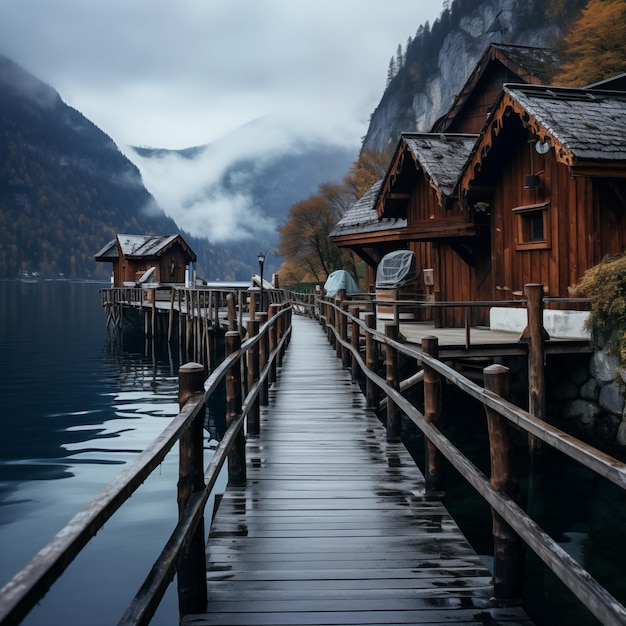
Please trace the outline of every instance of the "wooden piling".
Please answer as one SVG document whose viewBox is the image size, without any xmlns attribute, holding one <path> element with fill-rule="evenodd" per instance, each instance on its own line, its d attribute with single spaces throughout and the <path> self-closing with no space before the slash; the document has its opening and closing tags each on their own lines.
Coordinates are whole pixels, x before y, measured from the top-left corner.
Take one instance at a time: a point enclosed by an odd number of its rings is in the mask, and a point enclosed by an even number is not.
<svg viewBox="0 0 626 626">
<path fill-rule="evenodd" d="M 441 376 L 424 362 L 423 364 L 424 376 L 424 413 L 425 421 L 438 428 L 441 420 L 442 391 Z M 433 496 L 443 494 L 444 488 L 443 465 L 443 457 L 437 448 L 426 437 L 425 448 L 425 487 L 427 493 Z M 423 337 L 421 344 L 423 353 L 434 358 L 438 358 L 438 338 L 434 336 Z"/>
<path fill-rule="evenodd" d="M 373 372 L 377 372 L 378 366 L 377 351 L 374 339 L 371 332 L 366 332 L 366 365 L 368 369 Z M 377 406 L 378 398 L 378 387 L 368 377 L 366 381 L 366 406 L 371 409 Z M 365 313 L 364 320 L 368 330 L 375 330 L 376 326 L 376 319 L 374 313 Z"/>
<path fill-rule="evenodd" d="M 263 335 L 259 343 L 259 376 L 267 364 L 269 344 L 268 335 L 266 331 Z M 266 376 L 260 388 L 259 399 L 260 406 L 267 406 L 269 402 L 269 388 L 268 379 Z M 268 315 L 266 312 L 258 313 L 259 323 L 261 328 L 267 321 Z"/>
<path fill-rule="evenodd" d="M 351 335 L 350 337 L 353 354 L 359 354 L 360 348 L 360 327 L 357 321 L 359 317 L 360 311 L 359 306 L 352 306 L 350 309 L 350 313 L 352 317 L 351 328 Z M 357 359 L 353 356 L 351 359 L 351 375 L 353 383 L 357 381 L 359 372 Z"/>
<path fill-rule="evenodd" d="M 277 333 L 277 346 L 281 340 L 285 333 L 287 328 L 286 319 L 284 315 L 280 315 L 276 321 Z M 278 351 L 276 362 L 278 367 L 282 367 L 285 354 L 286 346 L 287 345 L 283 344 Z M 277 304 L 276 312 L 278 313 L 284 308 L 283 305 Z"/>
<path fill-rule="evenodd" d="M 492 510 L 494 546 L 494 595 L 498 600 L 517 601 L 522 597 L 523 573 L 523 556 L 521 540 L 499 514 Z M 506 495 L 519 504 L 519 490 L 514 471 L 513 456 L 510 438 L 510 428 L 507 420 L 497 412 L 485 406 L 488 426 L 491 463 L 491 473 L 490 484 L 493 489 Z M 510 382 L 509 368 L 496 364 L 483 369 L 485 389 L 498 395 L 506 400 L 509 398 Z"/>
<path fill-rule="evenodd" d="M 272 353 L 276 348 L 278 341 L 277 327 L 275 323 L 271 325 L 269 332 L 269 352 Z M 269 375 L 269 383 L 275 383 L 277 378 L 277 370 L 276 359 L 272 359 Z M 268 312 L 268 319 L 272 319 L 276 314 L 278 309 L 276 304 L 270 304 Z"/>
<path fill-rule="evenodd" d="M 171 341 L 173 329 L 174 307 L 175 296 L 177 291 L 172 287 L 170 290 L 170 302 L 168 322 L 168 335 L 167 333 L 168 342 Z"/>
<path fill-rule="evenodd" d="M 388 441 L 400 441 L 401 429 L 400 413 L 399 409 L 390 397 L 387 397 L 387 418 L 386 429 Z M 386 344 L 385 351 L 386 381 L 388 385 L 397 390 L 399 389 L 398 370 L 398 359 L 396 349 Z M 394 324 L 385 324 L 385 334 L 386 338 L 396 341 L 398 340 L 398 326 Z"/>
<path fill-rule="evenodd" d="M 545 339 L 549 338 L 543 326 L 543 293 L 544 289 L 542 284 L 525 284 L 524 291 L 527 301 L 527 310 L 528 324 L 521 336 L 520 340 L 528 343 L 528 384 L 529 412 L 534 416 L 542 420 L 546 419 L 545 359 Z M 529 437 L 531 452 L 541 447 L 540 442 L 533 437 Z"/>
<path fill-rule="evenodd" d="M 248 392 L 259 382 L 259 342 L 248 350 L 247 374 L 248 382 Z M 258 436 L 260 433 L 260 421 L 259 400 L 258 396 L 250 408 L 247 419 L 247 434 L 253 436 Z M 248 323 L 248 338 L 255 337 L 259 332 L 259 320 L 250 320 Z"/>
<path fill-rule="evenodd" d="M 202 518 L 191 538 L 177 572 L 179 603 L 180 616 L 205 610 L 207 602 L 204 517 Z M 200 411 L 193 422 L 180 438 L 178 497 L 179 519 L 182 519 L 187 504 L 192 495 L 204 490 L 203 424 L 204 412 Z M 187 363 L 179 368 L 179 390 L 178 399 L 181 410 L 192 394 L 203 392 L 203 385 L 205 378 L 205 368 L 199 363 Z"/>
<path fill-rule="evenodd" d="M 230 367 L 226 376 L 226 428 L 241 414 L 242 402 L 241 388 L 242 382 L 241 377 L 240 360 L 238 360 Z M 243 486 L 246 482 L 245 437 L 242 427 L 237 435 L 228 458 L 228 484 L 234 486 Z M 241 346 L 241 337 L 237 331 L 228 331 L 225 336 L 226 344 L 226 354 L 229 355 L 239 350 Z"/>
<path fill-rule="evenodd" d="M 234 299 L 234 295 L 232 293 L 228 293 L 226 298 L 227 302 L 228 329 L 228 330 L 233 331 L 238 330 L 237 321 L 236 311 Z"/>
<path fill-rule="evenodd" d="M 348 306 L 345 301 L 341 301 L 340 305 L 341 307 L 341 312 L 339 312 L 340 323 L 339 327 L 340 333 L 340 337 L 342 341 L 340 351 L 342 366 L 347 369 L 350 365 L 350 353 L 348 348 L 343 343 L 347 342 L 348 336 L 347 328 L 348 328 L 346 312 L 347 313 Z"/>
</svg>

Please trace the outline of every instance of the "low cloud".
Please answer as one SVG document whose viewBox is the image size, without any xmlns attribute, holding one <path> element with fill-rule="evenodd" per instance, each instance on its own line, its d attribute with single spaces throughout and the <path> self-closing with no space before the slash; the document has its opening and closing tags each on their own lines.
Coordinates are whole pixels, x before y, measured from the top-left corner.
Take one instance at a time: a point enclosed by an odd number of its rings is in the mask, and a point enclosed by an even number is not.
<svg viewBox="0 0 626 626">
<path fill-rule="evenodd" d="M 284 118 L 280 120 L 267 117 L 246 125 L 235 132 L 207 146 L 181 151 L 158 150 L 154 151 L 127 149 L 126 154 L 139 167 L 145 185 L 165 211 L 180 227 L 196 236 L 206 237 L 215 242 L 249 240 L 259 236 L 272 236 L 278 225 L 272 217 L 265 214 L 249 191 L 253 178 L 274 159 L 287 154 L 296 154 L 306 149 L 308 140 Z M 237 164 L 246 159 L 246 169 L 237 169 Z"/>
</svg>

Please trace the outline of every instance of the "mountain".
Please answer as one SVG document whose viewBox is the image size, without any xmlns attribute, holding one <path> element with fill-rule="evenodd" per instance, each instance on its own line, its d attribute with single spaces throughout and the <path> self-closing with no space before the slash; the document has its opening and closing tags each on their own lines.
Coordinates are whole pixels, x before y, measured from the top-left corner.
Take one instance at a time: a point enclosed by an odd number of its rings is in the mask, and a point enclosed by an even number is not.
<svg viewBox="0 0 626 626">
<path fill-rule="evenodd" d="M 38 272 L 45 276 L 88 277 L 105 276 L 109 270 L 94 263 L 93 254 L 117 232 L 162 233 L 178 232 L 174 220 L 167 217 L 143 185 L 139 171 L 119 150 L 111 139 L 81 114 L 63 102 L 56 91 L 4 57 L 0 58 L 0 277 L 12 277 L 24 272 Z"/>
<path fill-rule="evenodd" d="M 585 4 L 585 0 L 454 0 L 430 28 L 428 24 L 420 27 L 400 59 L 379 104 L 372 115 L 362 148 L 380 151 L 396 145 L 402 132 L 430 131 L 437 119 L 446 113 L 472 71 L 490 43 L 503 43 L 539 47 L 555 48 L 559 46 L 565 29 Z"/>
<path fill-rule="evenodd" d="M 246 280 L 258 269 L 257 252 L 276 246 L 276 226 L 282 223 L 291 204 L 314 192 L 321 182 L 340 179 L 356 156 L 356 151 L 295 138 L 266 119 L 250 125 L 213 144 L 174 151 L 135 148 L 124 155 L 112 139 L 79 112 L 65 104 L 55 90 L 0 55 L 0 277 L 13 277 L 25 272 L 36 272 L 45 277 L 107 278 L 110 268 L 94 262 L 93 255 L 117 233 L 158 234 L 181 233 L 198 255 L 198 274 L 211 280 Z M 278 260 L 270 254 L 266 265 L 268 273 L 278 268 Z M 268 145 L 266 136 L 282 136 L 280 144 Z M 133 160 L 141 165 L 151 184 L 148 192 L 142 173 Z"/>
<path fill-rule="evenodd" d="M 109 269 L 93 261 L 93 255 L 118 232 L 168 234 L 180 231 L 197 254 L 199 274 L 210 280 L 245 280 L 258 269 L 257 252 L 274 247 L 277 241 L 276 226 L 283 223 L 291 205 L 312 195 L 321 183 L 341 181 L 358 151 L 315 141 L 271 118 L 258 119 L 215 142 L 178 151 L 123 147 L 124 154 L 109 137 L 77 111 L 66 105 L 55 91 L 7 59 L 0 56 L 0 278 L 35 271 L 48 276 L 105 277 Z M 447 110 L 490 41 L 556 47 L 568 22 L 577 15 L 586 0 L 452 0 L 432 26 L 420 26 L 388 78 L 390 82 L 372 116 L 362 148 L 380 151 L 395 145 L 402 131 L 428 130 Z M 265 267 L 269 273 L 278 267 L 278 260 L 270 253 Z"/>
<path fill-rule="evenodd" d="M 247 276 L 258 269 L 257 255 L 259 251 L 275 247 L 278 240 L 276 228 L 284 222 L 291 205 L 315 193 L 321 182 L 339 182 L 357 156 L 357 147 L 350 149 L 299 136 L 293 129 L 285 128 L 281 121 L 267 117 L 254 121 L 210 144 L 177 151 L 136 147 L 126 153 L 139 168 L 146 186 L 169 215 L 185 230 L 209 239 L 216 250 L 229 249 L 227 254 L 245 265 Z M 280 259 L 268 254 L 267 267 L 269 272 L 278 269 Z M 222 278 L 245 278 L 221 274 Z M 217 277 L 206 275 L 211 280 Z"/>
</svg>

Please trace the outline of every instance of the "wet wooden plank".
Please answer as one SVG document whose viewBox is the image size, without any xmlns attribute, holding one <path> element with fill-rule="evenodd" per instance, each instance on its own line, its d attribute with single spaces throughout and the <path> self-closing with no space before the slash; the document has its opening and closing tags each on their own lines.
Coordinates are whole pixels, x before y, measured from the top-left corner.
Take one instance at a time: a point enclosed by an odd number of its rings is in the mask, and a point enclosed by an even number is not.
<svg viewBox="0 0 626 626">
<path fill-rule="evenodd" d="M 277 383 L 270 390 L 270 406 L 261 413 L 261 437 L 247 440 L 248 485 L 226 491 L 211 527 L 207 549 L 207 578 L 209 602 L 206 614 L 184 617 L 182 624 L 202 626 L 215 625 L 468 624 L 531 624 L 521 609 L 493 607 L 491 576 L 440 502 L 425 498 L 423 478 L 403 445 L 386 441 L 385 430 L 375 415 L 366 409 L 363 397 L 313 321 L 295 318 L 292 341 Z"/>
</svg>

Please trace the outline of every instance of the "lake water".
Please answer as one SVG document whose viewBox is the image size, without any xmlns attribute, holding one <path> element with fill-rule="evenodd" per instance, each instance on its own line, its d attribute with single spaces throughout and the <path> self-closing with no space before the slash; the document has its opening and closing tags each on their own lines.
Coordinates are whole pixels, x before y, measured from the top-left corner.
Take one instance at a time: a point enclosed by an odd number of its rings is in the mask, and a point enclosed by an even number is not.
<svg viewBox="0 0 626 626">
<path fill-rule="evenodd" d="M 177 396 L 178 355 L 144 342 L 143 334 L 123 336 L 122 341 L 107 332 L 98 290 L 106 285 L 91 283 L 49 282 L 27 283 L 0 281 L 0 352 L 3 364 L 0 391 L 0 587 L 21 568 L 130 461 L 156 437 L 178 411 Z M 178 461 L 176 448 L 138 491 L 105 526 L 22 624 L 33 626 L 56 624 L 97 626 L 116 623 L 135 594 L 174 527 L 177 517 L 176 489 Z M 172 626 L 178 619 L 175 581 L 152 623 Z"/>
<path fill-rule="evenodd" d="M 164 345 L 153 346 L 145 342 L 142 332 L 124 335 L 122 342 L 107 332 L 97 284 L 61 282 L 24 283 L 0 281 L 0 352 L 2 359 L 0 382 L 0 581 L 1 587 L 116 475 L 147 446 L 177 412 L 177 372 L 180 358 Z M 139 490 L 103 528 L 23 623 L 27 626 L 100 626 L 116 624 L 144 579 L 177 521 L 176 489 L 178 461 L 175 449 Z M 583 470 L 559 454 L 548 455 L 540 472 L 529 472 L 527 461 L 518 469 L 524 500 L 539 523 L 624 603 L 626 599 L 626 577 L 623 573 L 623 555 L 626 548 L 626 497 L 619 489 Z M 598 624 L 535 559 L 526 558 L 526 603 L 538 625 L 592 626 Z M 488 555 L 492 549 L 490 510 L 463 481 L 448 471 L 447 502 L 466 535 L 481 554 Z M 466 408 L 459 413 L 456 443 L 488 474 L 488 460 L 484 458 L 485 442 L 484 414 Z M 170 626 L 179 620 L 174 582 L 152 623 L 156 626 Z"/>
</svg>

